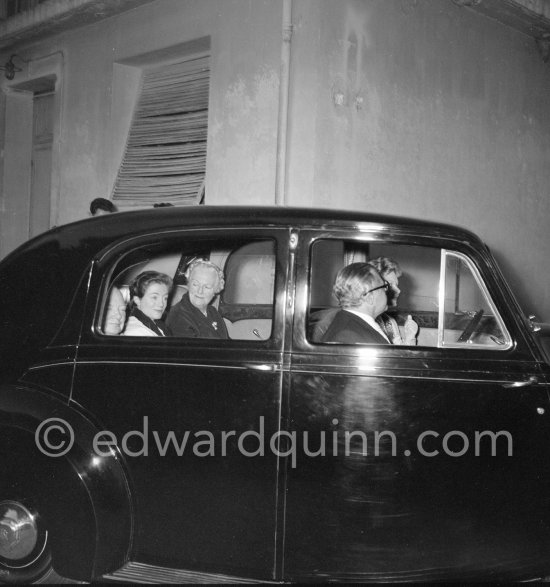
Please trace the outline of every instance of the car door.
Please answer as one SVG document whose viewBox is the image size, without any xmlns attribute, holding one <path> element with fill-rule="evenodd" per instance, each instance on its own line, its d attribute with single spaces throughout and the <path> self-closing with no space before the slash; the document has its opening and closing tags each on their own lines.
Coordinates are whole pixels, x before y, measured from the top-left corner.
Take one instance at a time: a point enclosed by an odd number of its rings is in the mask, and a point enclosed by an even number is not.
<svg viewBox="0 0 550 587">
<path fill-rule="evenodd" d="M 284 412 L 295 450 L 286 464 L 284 579 L 292 580 L 431 580 L 536 576 L 548 571 L 550 538 L 549 411 L 547 387 L 541 376 L 540 359 L 515 314 L 516 307 L 500 278 L 488 252 L 480 243 L 469 243 L 460 238 L 431 237 L 413 229 L 377 226 L 360 231 L 301 231 L 297 254 L 295 306 L 290 389 Z M 336 304 L 330 290 L 337 270 L 351 262 L 362 262 L 381 255 L 391 256 L 401 264 L 399 307 L 402 321 L 409 313 L 420 325 L 417 346 L 351 345 L 315 342 L 313 318 Z"/>
<path fill-rule="evenodd" d="M 214 229 L 186 230 L 148 235 L 123 242 L 100 255 L 96 260 L 89 290 L 84 327 L 75 370 L 72 398 L 96 423 L 105 452 L 111 440 L 124 459 L 135 509 L 135 530 L 130 559 L 156 565 L 266 579 L 274 577 L 278 470 L 278 456 L 261 448 L 264 433 L 267 438 L 278 431 L 282 388 L 283 325 L 288 232 L 283 229 Z M 184 272 L 191 259 L 201 256 L 232 272 L 224 278 L 232 299 L 222 299 L 219 308 L 233 338 L 227 340 L 198 338 L 112 336 L 105 334 L 104 323 L 110 289 L 116 287 L 123 292 L 129 279 L 141 270 L 159 270 L 174 278 L 172 304 L 186 291 Z M 238 261 L 229 263 L 236 254 Z"/>
</svg>

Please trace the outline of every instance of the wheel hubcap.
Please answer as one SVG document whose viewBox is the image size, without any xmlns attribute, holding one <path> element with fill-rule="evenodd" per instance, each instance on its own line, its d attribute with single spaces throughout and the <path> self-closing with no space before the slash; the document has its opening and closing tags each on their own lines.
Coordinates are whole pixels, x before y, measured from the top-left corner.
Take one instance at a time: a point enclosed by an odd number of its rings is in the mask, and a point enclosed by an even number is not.
<svg viewBox="0 0 550 587">
<path fill-rule="evenodd" d="M 0 504 L 0 557 L 6 561 L 14 563 L 21 562 L 32 554 L 37 545 L 39 532 L 36 517 L 25 506 L 18 502 L 14 501 L 2 501 Z"/>
</svg>

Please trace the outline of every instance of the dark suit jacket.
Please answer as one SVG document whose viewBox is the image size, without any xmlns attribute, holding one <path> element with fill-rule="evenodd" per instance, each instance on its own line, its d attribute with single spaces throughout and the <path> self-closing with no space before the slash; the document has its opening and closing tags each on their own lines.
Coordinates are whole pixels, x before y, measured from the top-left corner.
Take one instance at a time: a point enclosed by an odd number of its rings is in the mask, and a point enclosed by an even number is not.
<svg viewBox="0 0 550 587">
<path fill-rule="evenodd" d="M 310 316 L 308 322 L 308 338 L 315 342 L 321 342 L 325 333 L 332 322 L 335 316 L 340 310 L 339 308 L 329 308 L 313 312 Z"/>
<path fill-rule="evenodd" d="M 189 294 L 186 292 L 177 304 L 170 309 L 166 322 L 174 336 L 193 338 L 213 338 L 228 339 L 228 334 L 224 320 L 215 307 L 209 305 L 207 308 L 207 316 L 204 316 L 201 311 L 192 305 L 189 299 Z"/>
<path fill-rule="evenodd" d="M 355 314 L 341 309 L 335 316 L 332 322 L 322 337 L 322 342 L 336 342 L 354 344 L 389 344 L 385 338 L 361 318 Z"/>
</svg>

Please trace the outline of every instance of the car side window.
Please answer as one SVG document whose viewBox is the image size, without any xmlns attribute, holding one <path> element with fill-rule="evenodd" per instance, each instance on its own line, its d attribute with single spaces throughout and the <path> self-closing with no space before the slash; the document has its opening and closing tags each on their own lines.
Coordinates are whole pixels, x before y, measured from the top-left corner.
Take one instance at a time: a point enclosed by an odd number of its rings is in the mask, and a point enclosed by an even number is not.
<svg viewBox="0 0 550 587">
<path fill-rule="evenodd" d="M 272 326 L 273 306 L 275 286 L 275 242 L 264 240 L 246 244 L 233 251 L 228 257 L 225 265 L 226 281 L 224 290 L 220 293 L 219 310 L 227 320 L 231 339 L 264 340 L 270 337 Z"/>
<path fill-rule="evenodd" d="M 97 332 L 109 336 L 167 336 L 185 338 L 204 338 L 261 341 L 271 338 L 274 301 L 276 242 L 271 239 L 231 239 L 225 238 L 159 243 L 137 247 L 121 256 L 108 271 L 109 278 L 103 291 L 97 322 Z M 148 301 L 148 285 L 141 286 L 141 280 L 153 279 L 151 283 L 167 282 L 158 286 L 161 295 Z"/>
<path fill-rule="evenodd" d="M 439 330 L 439 346 L 450 347 L 461 347 L 466 345 L 489 348 L 509 347 L 511 342 L 503 322 L 493 303 L 477 270 L 468 258 L 460 253 L 442 250 L 442 272 L 444 276 L 444 300 L 440 320 L 443 325 Z"/>
<path fill-rule="evenodd" d="M 480 348 L 502 350 L 511 347 L 511 338 L 474 263 L 465 254 L 437 247 L 368 241 L 336 239 L 319 239 L 313 243 L 310 253 L 310 295 L 307 325 L 307 339 L 314 344 L 335 344 L 330 340 L 335 328 L 328 330 L 340 309 L 333 288 L 337 276 L 349 273 L 353 263 L 374 265 L 383 279 L 389 283 L 386 300 L 387 308 L 373 318 L 388 342 L 404 346 L 459 348 Z M 355 306 L 345 308 L 355 316 L 346 318 L 357 324 L 356 316 L 363 318 Z M 366 340 L 351 337 L 353 344 L 378 344 Z M 381 291 L 376 294 L 383 300 Z M 343 337 L 336 337 L 341 344 Z M 340 314 L 338 324 L 343 321 Z M 361 291 L 368 291 L 366 285 Z M 340 270 L 349 269 L 347 273 Z"/>
</svg>

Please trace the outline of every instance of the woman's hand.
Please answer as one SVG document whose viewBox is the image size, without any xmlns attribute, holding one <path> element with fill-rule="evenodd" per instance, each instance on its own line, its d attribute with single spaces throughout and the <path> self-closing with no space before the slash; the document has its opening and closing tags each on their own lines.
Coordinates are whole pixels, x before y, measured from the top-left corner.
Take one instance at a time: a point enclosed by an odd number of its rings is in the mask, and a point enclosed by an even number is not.
<svg viewBox="0 0 550 587">
<path fill-rule="evenodd" d="M 411 315 L 408 315 L 404 324 L 404 343 L 407 345 L 416 345 L 417 343 L 416 338 L 419 328 L 418 324 L 414 321 Z"/>
</svg>

